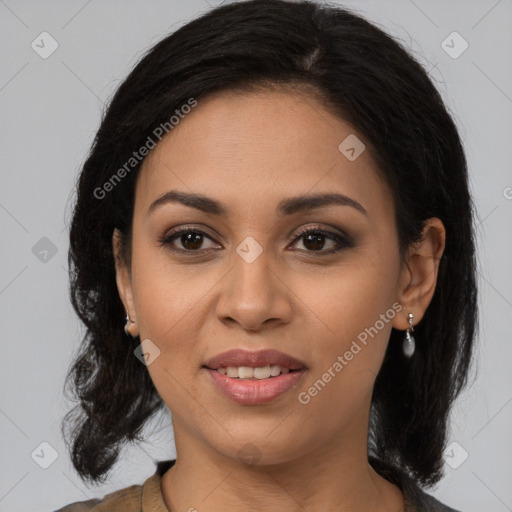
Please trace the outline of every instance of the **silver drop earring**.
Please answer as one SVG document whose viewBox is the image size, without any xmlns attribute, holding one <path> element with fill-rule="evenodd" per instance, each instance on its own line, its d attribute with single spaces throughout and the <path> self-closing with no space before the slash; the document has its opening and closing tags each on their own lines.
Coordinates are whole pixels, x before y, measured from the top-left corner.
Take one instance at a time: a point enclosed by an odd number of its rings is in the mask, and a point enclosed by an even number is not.
<svg viewBox="0 0 512 512">
<path fill-rule="evenodd" d="M 130 318 L 129 317 L 128 313 L 126 313 L 126 323 L 124 327 L 125 334 L 130 337 L 133 338 L 134 338 L 131 333 L 130 334 L 128 327 L 129 329 L 130 324 L 134 324 L 136 322 L 132 322 Z"/>
<path fill-rule="evenodd" d="M 411 333 L 414 331 L 413 326 L 413 319 L 414 315 L 410 312 L 408 316 L 409 326 L 406 331 L 403 342 L 403 347 L 402 345 L 404 355 L 408 358 L 411 358 L 415 351 L 415 341 L 414 337 Z"/>
</svg>

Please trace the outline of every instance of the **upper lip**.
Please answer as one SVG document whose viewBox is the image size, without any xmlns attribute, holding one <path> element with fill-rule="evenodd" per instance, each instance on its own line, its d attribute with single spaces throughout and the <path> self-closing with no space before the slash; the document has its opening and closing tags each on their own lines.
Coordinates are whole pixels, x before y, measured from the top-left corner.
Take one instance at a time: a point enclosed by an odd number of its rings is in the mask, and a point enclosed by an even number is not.
<svg viewBox="0 0 512 512">
<path fill-rule="evenodd" d="M 273 349 L 267 349 L 255 352 L 239 349 L 233 349 L 219 354 L 208 360 L 205 364 L 207 368 L 215 370 L 221 367 L 239 367 L 243 366 L 254 367 L 260 367 L 270 365 L 276 365 L 293 370 L 305 369 L 305 364 L 290 355 L 284 353 Z"/>
</svg>

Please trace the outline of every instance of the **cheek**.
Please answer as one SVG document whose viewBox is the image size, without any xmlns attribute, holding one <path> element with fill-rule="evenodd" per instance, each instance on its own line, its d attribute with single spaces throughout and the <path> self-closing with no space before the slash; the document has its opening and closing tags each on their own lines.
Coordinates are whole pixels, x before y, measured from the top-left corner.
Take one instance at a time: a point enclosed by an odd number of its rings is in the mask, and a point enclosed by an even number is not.
<svg viewBox="0 0 512 512">
<path fill-rule="evenodd" d="M 366 328 L 373 326 L 390 307 L 395 299 L 396 293 L 395 285 L 396 277 L 389 269 L 394 267 L 383 257 L 376 258 L 361 253 L 342 264 L 331 268 L 324 274 L 315 276 L 307 280 L 297 281 L 295 290 L 299 297 L 308 297 L 304 301 L 311 311 L 309 315 L 318 320 L 318 326 L 326 332 L 331 340 L 338 340 L 346 342 L 356 338 Z M 390 332 L 390 322 L 385 323 L 389 328 L 383 329 L 379 321 L 379 330 Z"/>
<path fill-rule="evenodd" d="M 394 283 L 396 276 L 385 268 L 391 268 L 391 264 L 383 256 L 354 258 L 350 264 L 333 268 L 329 274 L 316 279 L 316 285 L 305 302 L 310 309 L 309 318 L 318 330 L 310 343 L 322 348 L 317 353 L 315 366 L 312 370 L 311 383 L 319 381 L 318 394 L 324 397 L 317 402 L 336 400 L 341 400 L 349 410 L 364 395 L 370 394 L 375 379 L 383 360 L 392 326 L 392 321 L 396 313 L 392 306 L 395 299 Z M 298 294 L 306 294 L 306 287 L 299 289 Z"/>
<path fill-rule="evenodd" d="M 214 283 L 213 277 L 206 273 L 201 279 L 197 279 L 197 269 L 183 265 L 179 266 L 170 263 L 171 259 L 165 254 L 165 249 L 145 248 L 139 248 L 134 254 L 132 263 L 133 289 L 139 320 L 139 328 L 145 337 L 154 338 L 165 344 L 175 338 L 175 333 L 182 329 L 185 324 L 189 327 L 195 325 L 190 320 L 204 298 L 205 293 Z"/>
<path fill-rule="evenodd" d="M 134 257 L 132 262 L 133 288 L 141 341 L 148 339 L 159 349 L 159 356 L 148 368 L 151 377 L 161 396 L 165 399 L 166 394 L 173 396 L 180 393 L 179 382 L 183 382 L 187 375 L 191 373 L 198 363 L 192 356 L 197 354 L 202 320 L 198 316 L 201 310 L 201 302 L 205 300 L 205 293 L 213 284 L 207 275 L 201 280 L 188 275 L 186 271 L 176 271 L 176 266 L 169 265 L 166 258 L 160 254 L 156 256 L 139 251 Z"/>
</svg>

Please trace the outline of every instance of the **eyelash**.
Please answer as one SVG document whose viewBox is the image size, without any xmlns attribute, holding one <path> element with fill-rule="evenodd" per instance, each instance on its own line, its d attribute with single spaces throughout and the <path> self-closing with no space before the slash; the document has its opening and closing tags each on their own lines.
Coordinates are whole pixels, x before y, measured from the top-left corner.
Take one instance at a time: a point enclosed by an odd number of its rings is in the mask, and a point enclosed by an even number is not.
<svg viewBox="0 0 512 512">
<path fill-rule="evenodd" d="M 346 236 L 316 227 L 312 228 L 311 227 L 300 231 L 295 237 L 290 237 L 293 243 L 310 234 L 319 234 L 336 242 L 338 246 L 333 249 L 328 250 L 310 251 L 304 251 L 315 257 L 329 255 L 339 252 L 345 248 L 353 247 L 353 243 L 350 237 Z M 191 233 L 195 233 L 206 237 L 214 241 L 207 233 L 199 229 L 190 227 L 185 227 L 171 232 L 158 240 L 161 245 L 174 252 L 189 256 L 196 256 L 204 253 L 209 250 L 189 250 L 172 248 L 171 243 L 184 234 Z"/>
</svg>

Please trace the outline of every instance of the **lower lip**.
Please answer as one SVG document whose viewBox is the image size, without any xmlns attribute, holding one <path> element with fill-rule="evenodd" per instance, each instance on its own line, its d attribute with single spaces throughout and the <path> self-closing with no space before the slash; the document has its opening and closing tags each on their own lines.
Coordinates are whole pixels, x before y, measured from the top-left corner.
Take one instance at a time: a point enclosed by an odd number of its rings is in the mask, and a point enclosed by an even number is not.
<svg viewBox="0 0 512 512">
<path fill-rule="evenodd" d="M 306 370 L 301 370 L 290 372 L 266 379 L 256 380 L 234 379 L 220 373 L 216 370 L 205 368 L 211 377 L 218 390 L 222 395 L 239 404 L 246 405 L 259 405 L 268 403 L 273 401 L 297 385 Z"/>
</svg>

